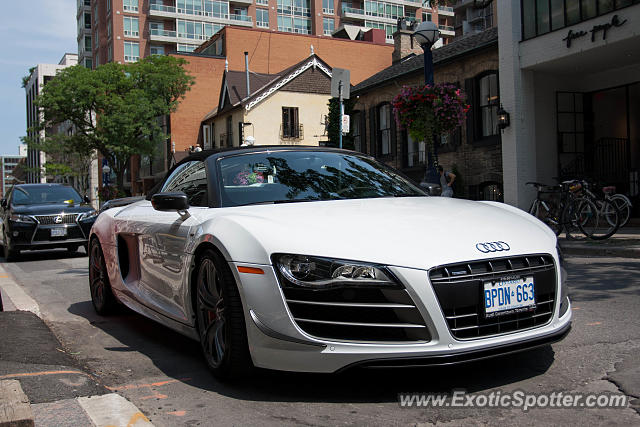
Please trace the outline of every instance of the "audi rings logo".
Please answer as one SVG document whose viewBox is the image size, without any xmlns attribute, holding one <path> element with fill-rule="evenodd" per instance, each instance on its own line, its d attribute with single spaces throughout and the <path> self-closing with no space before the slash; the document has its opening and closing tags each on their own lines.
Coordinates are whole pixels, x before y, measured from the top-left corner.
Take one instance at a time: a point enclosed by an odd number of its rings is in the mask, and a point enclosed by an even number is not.
<svg viewBox="0 0 640 427">
<path fill-rule="evenodd" d="M 506 242 L 502 241 L 496 241 L 498 242 L 493 242 L 477 243 L 475 246 L 477 250 L 483 253 L 499 252 L 506 251 L 510 251 L 510 246 Z"/>
<path fill-rule="evenodd" d="M 63 222 L 63 217 L 60 215 L 59 215 L 54 218 L 54 223 L 59 224 Z"/>
</svg>

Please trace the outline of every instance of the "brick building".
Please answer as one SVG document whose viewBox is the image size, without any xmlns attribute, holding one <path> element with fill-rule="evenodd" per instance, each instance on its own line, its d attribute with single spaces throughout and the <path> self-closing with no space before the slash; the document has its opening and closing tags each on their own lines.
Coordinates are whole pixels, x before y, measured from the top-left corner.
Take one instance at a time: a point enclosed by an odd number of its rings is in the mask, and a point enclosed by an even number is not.
<svg viewBox="0 0 640 427">
<path fill-rule="evenodd" d="M 453 83 L 465 90 L 471 108 L 464 126 L 452 134 L 442 135 L 437 143 L 439 162 L 447 170 L 455 169 L 459 176 L 456 195 L 473 199 L 502 200 L 502 152 L 500 132 L 497 127 L 496 114 L 499 107 L 498 78 L 499 61 L 497 27 L 454 40 L 444 47 L 433 50 L 435 83 Z M 351 94 L 359 97 L 351 119 L 356 150 L 371 154 L 380 160 L 402 171 L 418 182 L 424 177 L 428 158 L 425 143 L 421 141 L 412 141 L 407 132 L 397 127 L 390 102 L 403 85 L 424 85 L 424 59 L 417 49 L 408 50 L 410 31 L 397 31 L 396 35 L 396 62 L 391 66 L 356 85 Z M 403 52 L 398 52 L 399 47 L 404 47 Z"/>
</svg>

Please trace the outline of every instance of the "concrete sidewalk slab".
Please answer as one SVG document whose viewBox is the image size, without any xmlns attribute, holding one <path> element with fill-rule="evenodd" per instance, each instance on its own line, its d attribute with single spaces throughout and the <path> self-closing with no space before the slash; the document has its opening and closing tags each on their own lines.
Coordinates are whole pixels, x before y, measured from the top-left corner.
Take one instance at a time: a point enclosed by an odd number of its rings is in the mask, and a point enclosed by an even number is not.
<svg viewBox="0 0 640 427">
<path fill-rule="evenodd" d="M 113 393 L 107 395 L 77 398 L 78 402 L 88 415 L 96 426 L 127 426 L 125 427 L 134 426 L 138 427 L 147 426 L 154 426 L 141 411 L 140 412 L 136 406 L 120 395 Z"/>
<path fill-rule="evenodd" d="M 33 414 L 27 397 L 21 387 L 19 381 L 15 380 L 0 380 L 0 427 L 29 427 L 34 426 Z"/>
</svg>

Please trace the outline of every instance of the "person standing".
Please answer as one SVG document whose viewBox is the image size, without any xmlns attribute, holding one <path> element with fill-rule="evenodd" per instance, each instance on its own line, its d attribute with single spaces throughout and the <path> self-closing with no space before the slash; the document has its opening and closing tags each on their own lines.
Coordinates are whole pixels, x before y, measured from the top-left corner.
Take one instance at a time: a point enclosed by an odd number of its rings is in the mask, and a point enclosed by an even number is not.
<svg viewBox="0 0 640 427">
<path fill-rule="evenodd" d="M 452 186 L 454 181 L 455 181 L 456 175 L 451 172 L 444 170 L 442 166 L 437 166 L 437 169 L 440 176 L 440 184 L 442 189 L 441 197 L 453 197 L 453 190 Z"/>
</svg>

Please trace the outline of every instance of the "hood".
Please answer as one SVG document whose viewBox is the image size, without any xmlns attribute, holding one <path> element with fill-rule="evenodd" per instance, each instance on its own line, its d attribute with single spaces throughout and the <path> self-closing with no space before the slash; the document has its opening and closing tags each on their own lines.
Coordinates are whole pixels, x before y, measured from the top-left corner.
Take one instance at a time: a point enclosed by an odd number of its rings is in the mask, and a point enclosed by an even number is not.
<svg viewBox="0 0 640 427">
<path fill-rule="evenodd" d="M 554 253 L 556 239 L 546 226 L 525 212 L 495 203 L 491 204 L 457 199 L 434 197 L 414 197 L 309 202 L 229 208 L 224 217 L 240 226 L 256 239 L 268 255 L 279 252 L 332 257 L 406 267 L 426 269 L 447 263 L 534 253 Z M 476 248 L 476 243 L 504 241 L 511 247 L 508 251 L 484 254 Z M 238 254 L 255 251 L 238 250 Z M 242 258 L 233 261 L 250 261 Z"/>
<path fill-rule="evenodd" d="M 72 205 L 63 203 L 55 204 L 41 204 L 19 205 L 11 205 L 12 212 L 17 214 L 36 215 L 52 215 L 64 213 L 70 214 L 75 213 L 81 213 L 93 210 L 91 206 L 87 204 L 78 204 Z"/>
</svg>

